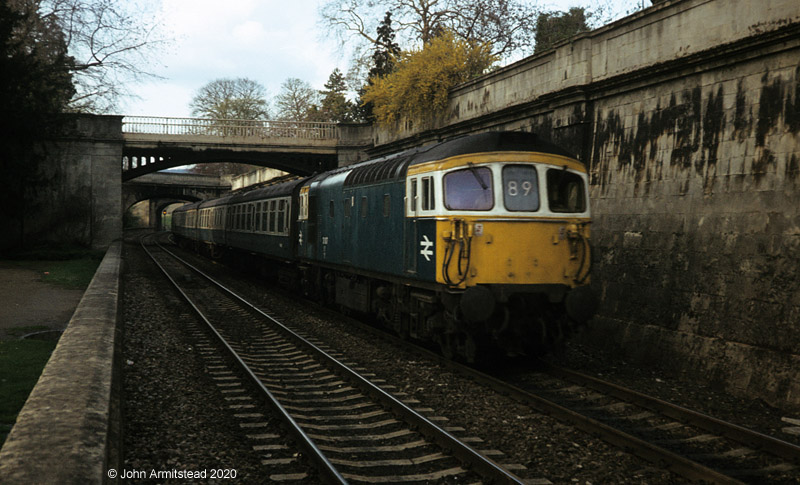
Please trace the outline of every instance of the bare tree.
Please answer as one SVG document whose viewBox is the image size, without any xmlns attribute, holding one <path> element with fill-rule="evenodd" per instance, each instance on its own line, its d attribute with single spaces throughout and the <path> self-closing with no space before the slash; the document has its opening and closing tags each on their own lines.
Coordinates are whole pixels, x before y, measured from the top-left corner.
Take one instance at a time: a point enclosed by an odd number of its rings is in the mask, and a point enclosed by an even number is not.
<svg viewBox="0 0 800 485">
<path fill-rule="evenodd" d="M 198 90 L 190 104 L 193 116 L 216 119 L 256 120 L 269 118 L 269 114 L 265 88 L 258 82 L 245 78 L 237 78 L 235 79 L 218 79 L 208 83 Z"/>
<path fill-rule="evenodd" d="M 121 2 L 113 0 L 37 0 L 44 19 L 56 23 L 64 33 L 69 53 L 75 60 L 73 70 L 76 92 L 70 103 L 70 108 L 75 111 L 110 112 L 115 108 L 120 97 L 130 94 L 125 85 L 155 75 L 146 71 L 156 48 L 168 41 L 160 35 L 161 25 L 151 4 L 144 4 L 134 1 Z"/>
<path fill-rule="evenodd" d="M 318 91 L 312 88 L 309 83 L 297 78 L 288 78 L 281 86 L 281 91 L 276 97 L 274 102 L 278 112 L 278 118 L 283 120 L 296 121 L 305 121 L 309 119 L 311 113 L 320 103 L 320 96 Z"/>
<path fill-rule="evenodd" d="M 334 32 L 343 44 L 356 39 L 361 43 L 389 48 L 381 43 L 376 34 L 378 23 L 386 11 L 392 12 L 399 43 L 406 46 L 419 42 L 426 44 L 445 30 L 453 31 L 457 36 L 466 40 L 492 44 L 492 54 L 503 57 L 530 51 L 538 9 L 528 5 L 519 0 L 391 0 L 379 3 L 368 0 L 329 0 L 320 7 L 320 15 L 325 28 Z"/>
</svg>

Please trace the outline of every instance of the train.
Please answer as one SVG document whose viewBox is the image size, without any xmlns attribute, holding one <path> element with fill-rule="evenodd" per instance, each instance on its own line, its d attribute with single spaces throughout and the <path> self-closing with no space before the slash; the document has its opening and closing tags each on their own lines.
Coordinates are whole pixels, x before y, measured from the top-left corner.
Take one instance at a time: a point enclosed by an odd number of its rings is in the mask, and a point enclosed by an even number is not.
<svg viewBox="0 0 800 485">
<path fill-rule="evenodd" d="M 590 233 L 591 219 L 586 165 L 542 137 L 530 132 L 497 131 L 461 136 L 306 177 L 292 177 L 249 190 L 241 189 L 219 198 L 187 204 L 173 211 L 172 232 L 179 243 L 201 250 L 216 258 L 230 258 L 259 269 L 311 299 L 351 312 L 368 316 L 401 336 L 437 345 L 445 356 L 473 363 L 492 355 L 529 356 L 547 352 L 592 318 L 598 302 L 590 287 L 592 260 Z"/>
</svg>

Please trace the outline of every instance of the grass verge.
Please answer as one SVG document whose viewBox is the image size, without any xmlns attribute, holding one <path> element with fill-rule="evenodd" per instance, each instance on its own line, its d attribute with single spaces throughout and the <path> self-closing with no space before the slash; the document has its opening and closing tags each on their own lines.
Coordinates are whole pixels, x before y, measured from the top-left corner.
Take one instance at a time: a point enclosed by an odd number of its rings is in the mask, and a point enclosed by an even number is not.
<svg viewBox="0 0 800 485">
<path fill-rule="evenodd" d="M 0 340 L 0 448 L 2 446 L 28 396 L 38 380 L 44 367 L 57 343 L 56 341 L 34 340 Z"/>
<path fill-rule="evenodd" d="M 9 264 L 38 272 L 43 282 L 54 284 L 69 289 L 85 289 L 91 281 L 103 257 L 104 252 L 88 252 L 77 256 L 73 259 L 51 259 L 45 260 L 39 259 L 35 256 L 27 256 L 19 259 L 7 260 Z"/>
</svg>

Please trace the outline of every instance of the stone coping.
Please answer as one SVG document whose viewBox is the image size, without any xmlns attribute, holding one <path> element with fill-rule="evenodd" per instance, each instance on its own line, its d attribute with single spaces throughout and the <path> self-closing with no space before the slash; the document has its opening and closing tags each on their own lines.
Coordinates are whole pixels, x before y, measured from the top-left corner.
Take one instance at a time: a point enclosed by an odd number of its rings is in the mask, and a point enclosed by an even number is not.
<svg viewBox="0 0 800 485">
<path fill-rule="evenodd" d="M 36 385 L 27 400 L 0 453 L 0 480 L 5 484 L 58 483 L 77 483 L 98 484 L 107 481 L 107 469 L 118 465 L 118 393 L 111 388 L 119 384 L 116 378 L 119 340 L 117 334 L 122 242 L 116 240 L 109 248 Z"/>
</svg>

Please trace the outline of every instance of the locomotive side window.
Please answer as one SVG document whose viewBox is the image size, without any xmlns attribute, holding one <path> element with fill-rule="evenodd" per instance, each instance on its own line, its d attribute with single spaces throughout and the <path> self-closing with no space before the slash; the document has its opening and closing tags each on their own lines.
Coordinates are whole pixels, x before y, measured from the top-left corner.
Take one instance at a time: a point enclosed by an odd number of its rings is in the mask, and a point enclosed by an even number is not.
<svg viewBox="0 0 800 485">
<path fill-rule="evenodd" d="M 569 172 L 565 169 L 550 169 L 547 173 L 547 187 L 549 208 L 552 212 L 571 213 L 580 213 L 585 212 L 586 208 L 585 192 L 583 179 L 579 175 Z"/>
<path fill-rule="evenodd" d="M 390 195 L 388 194 L 384 194 L 383 201 L 383 217 L 389 217 L 390 213 Z"/>
<path fill-rule="evenodd" d="M 333 218 L 335 214 L 335 205 L 333 200 L 330 200 L 329 203 L 329 217 Z"/>
<path fill-rule="evenodd" d="M 409 199 L 409 213 L 416 213 L 417 201 L 417 179 L 412 179 L 411 182 L 411 190 L 410 188 L 411 195 Z"/>
<path fill-rule="evenodd" d="M 421 205 L 421 210 L 431 210 L 435 209 L 434 190 L 433 177 L 423 177 L 421 181 L 422 200 Z"/>
<path fill-rule="evenodd" d="M 492 174 L 490 169 L 485 167 L 478 168 L 471 167 L 467 169 L 458 170 L 448 173 L 444 176 L 444 201 L 446 209 L 455 210 L 475 210 L 484 211 L 492 209 L 494 205 L 494 199 L 492 185 Z"/>
<path fill-rule="evenodd" d="M 350 198 L 348 198 L 343 200 L 343 211 L 344 217 L 350 218 L 351 211 L 352 203 Z"/>
<path fill-rule="evenodd" d="M 309 191 L 308 187 L 302 187 L 300 193 L 299 199 L 300 207 L 300 211 L 299 220 L 307 220 L 309 213 L 309 205 L 308 203 Z"/>
<path fill-rule="evenodd" d="M 368 205 L 368 200 L 365 196 L 361 198 L 361 203 L 360 212 L 361 218 L 366 218 Z"/>
<path fill-rule="evenodd" d="M 540 203 L 539 200 L 538 177 L 536 169 L 534 167 L 523 165 L 508 165 L 503 168 L 503 190 L 504 204 L 507 210 L 512 211 L 538 211 Z"/>
</svg>

